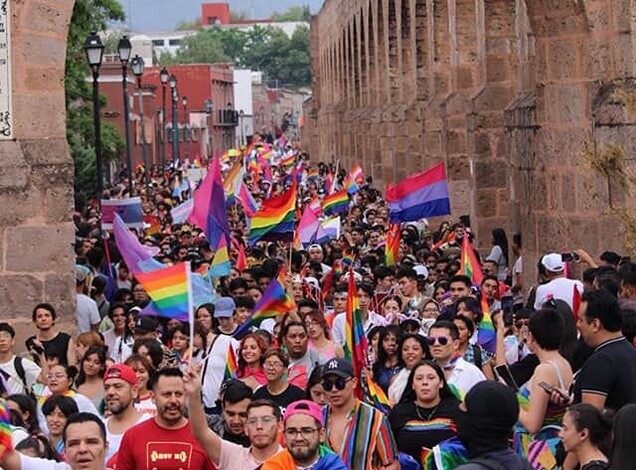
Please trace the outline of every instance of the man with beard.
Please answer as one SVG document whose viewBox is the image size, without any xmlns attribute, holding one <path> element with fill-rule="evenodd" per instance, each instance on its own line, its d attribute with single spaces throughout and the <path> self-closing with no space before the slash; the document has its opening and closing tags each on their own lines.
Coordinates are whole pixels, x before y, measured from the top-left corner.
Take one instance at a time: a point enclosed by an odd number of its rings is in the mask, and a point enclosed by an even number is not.
<svg viewBox="0 0 636 470">
<path fill-rule="evenodd" d="M 153 393 L 153 400 L 157 408 L 157 415 L 152 419 L 141 423 L 128 430 L 123 437 L 118 455 L 117 470 L 165 470 L 179 468 L 187 468 L 193 470 L 216 469 L 197 441 L 193 438 L 190 423 L 185 417 L 186 392 L 182 371 L 177 368 L 165 368 L 157 371 L 150 377 L 149 386 Z"/>
<path fill-rule="evenodd" d="M 249 439 L 250 446 L 246 448 L 241 445 L 223 439 L 208 427 L 201 399 L 201 387 L 200 366 L 188 370 L 185 380 L 189 403 L 189 411 L 193 434 L 212 462 L 216 465 L 219 470 L 255 470 L 266 460 L 282 450 L 278 442 L 278 435 L 282 428 L 280 408 L 273 402 L 269 400 L 254 400 L 247 406 L 247 417 L 244 427 L 245 433 Z"/>
<path fill-rule="evenodd" d="M 301 469 L 322 470 L 348 470 L 340 457 L 320 445 L 325 443 L 326 438 L 321 407 L 316 403 L 306 400 L 300 400 L 289 405 L 286 410 L 283 421 L 284 428 L 283 432 L 287 449 L 277 454 L 263 463 L 260 470 L 297 470 Z"/>
<path fill-rule="evenodd" d="M 357 399 L 354 393 L 358 382 L 350 361 L 343 359 L 331 359 L 323 365 L 322 384 L 329 398 L 329 403 L 324 409 L 324 425 L 327 435 L 326 444 L 330 449 L 339 454 L 348 468 L 358 470 L 370 470 L 374 469 L 395 470 L 399 469 L 398 452 L 387 417 L 379 410 Z M 286 435 L 286 439 L 292 437 Z"/>
<path fill-rule="evenodd" d="M 123 364 L 116 364 L 110 366 L 105 373 L 103 381 L 104 385 L 104 400 L 106 409 L 112 414 L 105 421 L 109 451 L 107 457 L 107 464 L 114 466 L 115 461 L 111 460 L 118 452 L 124 432 L 136 425 L 153 417 L 151 414 L 145 414 L 135 409 L 134 403 L 138 393 L 136 373 L 128 366 Z"/>
</svg>

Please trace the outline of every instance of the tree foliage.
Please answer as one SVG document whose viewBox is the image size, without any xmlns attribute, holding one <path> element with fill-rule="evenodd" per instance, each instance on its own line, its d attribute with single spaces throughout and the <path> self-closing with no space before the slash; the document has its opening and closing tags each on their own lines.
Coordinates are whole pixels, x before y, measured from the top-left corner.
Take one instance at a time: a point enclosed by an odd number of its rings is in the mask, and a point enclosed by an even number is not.
<svg viewBox="0 0 636 470">
<path fill-rule="evenodd" d="M 76 0 L 68 33 L 65 79 L 67 122 L 67 138 L 75 167 L 75 193 L 76 205 L 80 205 L 89 197 L 96 195 L 96 173 L 94 139 L 94 128 L 92 114 L 92 91 L 90 83 L 86 79 L 90 73 L 83 50 L 83 45 L 86 38 L 92 31 L 103 31 L 109 21 L 121 21 L 125 18 L 123 8 L 117 0 Z M 112 126 L 102 123 L 101 129 L 102 143 L 102 155 L 105 162 L 117 158 L 124 148 L 124 142 L 117 129 Z M 105 104 L 105 100 L 101 98 L 101 105 Z"/>
<path fill-rule="evenodd" d="M 288 21 L 302 21 L 309 22 L 311 19 L 311 13 L 310 8 L 307 4 L 303 6 L 293 6 L 289 8 L 286 12 L 282 13 L 275 12 L 271 15 L 271 19 L 275 21 L 281 22 Z"/>
<path fill-rule="evenodd" d="M 161 54 L 160 65 L 225 62 L 229 62 L 239 67 L 263 71 L 267 80 L 277 80 L 286 85 L 295 88 L 309 86 L 311 81 L 310 62 L 309 27 L 298 27 L 290 38 L 279 28 L 257 26 L 246 30 L 224 27 L 213 27 L 199 30 L 195 35 L 184 38 L 179 51 L 173 56 L 168 53 Z"/>
</svg>

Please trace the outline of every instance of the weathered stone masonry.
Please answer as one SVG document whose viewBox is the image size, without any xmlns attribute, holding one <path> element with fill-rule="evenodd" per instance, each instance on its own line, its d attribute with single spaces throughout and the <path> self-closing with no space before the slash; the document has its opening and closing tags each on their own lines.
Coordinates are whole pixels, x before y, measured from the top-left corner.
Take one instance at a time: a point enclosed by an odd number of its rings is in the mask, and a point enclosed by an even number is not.
<svg viewBox="0 0 636 470">
<path fill-rule="evenodd" d="M 380 188 L 388 181 L 394 182 L 443 160 L 451 181 L 453 214 L 470 214 L 483 246 L 488 245 L 490 229 L 499 226 L 522 232 L 528 254 L 583 246 L 595 255 L 607 247 L 622 252 L 618 218 L 606 214 L 609 207 L 636 208 L 636 204 L 621 191 L 593 173 L 583 162 L 583 152 L 600 155 L 610 142 L 625 148 L 628 165 L 634 166 L 636 146 L 634 119 L 612 92 L 616 89 L 632 89 L 636 54 L 636 1 L 622 0 L 328 0 L 312 22 L 313 97 L 306 105 L 307 124 L 303 131 L 304 146 L 320 161 L 333 161 L 338 157 L 347 169 L 359 161 Z M 530 271 L 535 258 L 527 258 L 526 266 Z"/>
</svg>

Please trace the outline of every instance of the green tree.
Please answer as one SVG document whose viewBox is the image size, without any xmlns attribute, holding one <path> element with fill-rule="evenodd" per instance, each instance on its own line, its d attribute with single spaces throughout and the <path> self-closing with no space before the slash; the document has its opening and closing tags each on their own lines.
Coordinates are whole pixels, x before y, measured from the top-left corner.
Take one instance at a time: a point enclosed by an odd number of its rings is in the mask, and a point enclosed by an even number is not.
<svg viewBox="0 0 636 470">
<path fill-rule="evenodd" d="M 198 18 L 196 18 L 190 21 L 182 21 L 176 24 L 175 30 L 179 31 L 192 30 L 196 30 L 200 28 L 201 26 L 201 20 Z"/>
<path fill-rule="evenodd" d="M 93 124 L 92 115 L 92 96 L 91 85 L 86 79 L 90 73 L 83 49 L 84 40 L 92 31 L 104 31 L 109 21 L 123 21 L 125 17 L 121 4 L 116 0 L 76 0 L 68 32 L 65 80 L 67 119 L 67 138 L 75 167 L 75 201 L 79 208 L 88 198 L 96 195 L 96 173 Z M 124 148 L 123 140 L 115 128 L 106 124 L 102 124 L 102 155 L 105 162 L 118 157 Z M 102 98 L 101 105 L 106 102 Z"/>
<path fill-rule="evenodd" d="M 226 55 L 222 44 L 215 33 L 215 28 L 209 29 L 200 29 L 196 34 L 183 38 L 179 49 L 175 55 L 165 52 L 160 55 L 159 62 L 165 66 L 180 64 L 206 63 L 225 62 L 230 62 L 231 58 Z"/>
<path fill-rule="evenodd" d="M 311 15 L 310 8 L 307 4 L 303 6 L 293 6 L 289 8 L 286 12 L 282 13 L 275 12 L 271 15 L 271 19 L 275 21 L 281 22 L 300 21 L 304 21 L 309 22 L 311 19 Z"/>
</svg>

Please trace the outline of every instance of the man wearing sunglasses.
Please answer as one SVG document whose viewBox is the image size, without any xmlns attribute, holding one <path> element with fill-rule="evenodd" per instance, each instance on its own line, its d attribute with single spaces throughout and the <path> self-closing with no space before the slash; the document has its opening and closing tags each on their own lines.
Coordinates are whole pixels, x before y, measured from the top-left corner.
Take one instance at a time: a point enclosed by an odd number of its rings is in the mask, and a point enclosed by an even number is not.
<svg viewBox="0 0 636 470">
<path fill-rule="evenodd" d="M 283 433 L 287 449 L 277 454 L 263 463 L 260 470 L 295 470 L 300 469 L 323 470 L 348 470 L 341 458 L 332 452 L 325 452 L 321 447 L 326 438 L 323 422 L 323 415 L 321 407 L 317 404 L 308 400 L 302 400 L 291 403 L 287 408 L 283 420 Z"/>
<path fill-rule="evenodd" d="M 392 470 L 399 469 L 398 450 L 386 416 L 379 410 L 357 399 L 354 393 L 359 380 L 354 376 L 352 363 L 344 359 L 331 359 L 323 365 L 322 384 L 330 400 L 329 404 L 324 410 L 325 427 L 327 431 L 327 444 L 331 450 L 338 453 L 348 468 L 358 470 L 369 470 L 373 469 Z"/>
<path fill-rule="evenodd" d="M 479 368 L 463 359 L 459 352 L 459 332 L 456 325 L 452 322 L 444 320 L 439 320 L 430 327 L 427 339 L 432 357 L 444 370 L 448 383 L 457 387 L 462 394 L 466 394 L 474 385 L 486 379 L 486 378 Z"/>
</svg>

